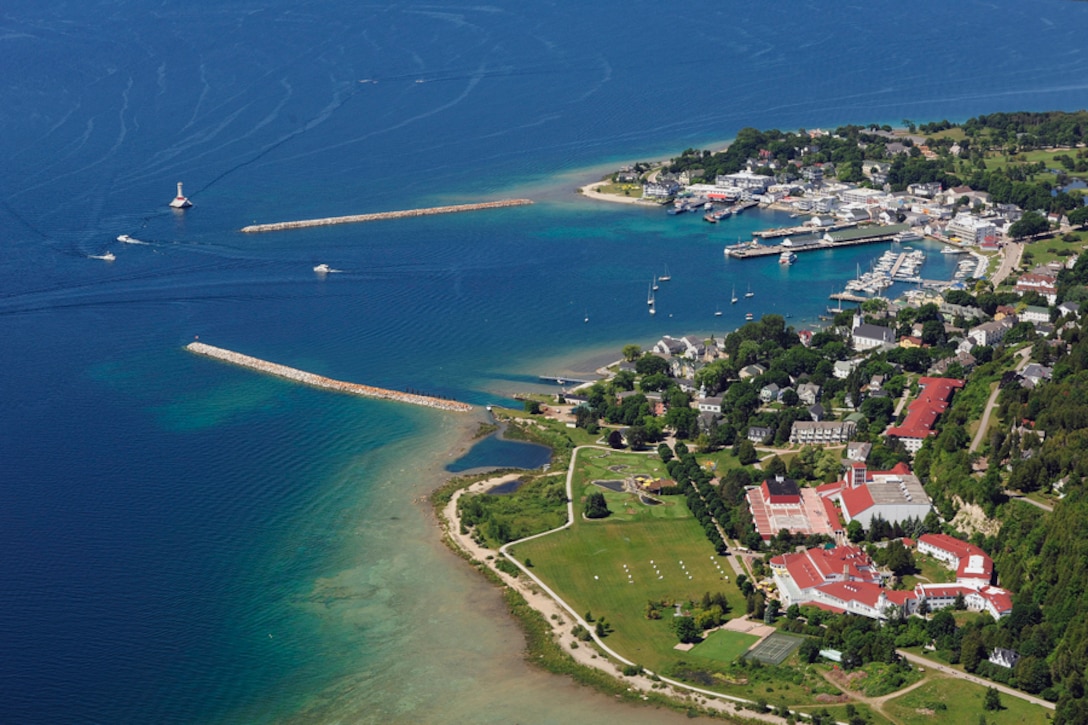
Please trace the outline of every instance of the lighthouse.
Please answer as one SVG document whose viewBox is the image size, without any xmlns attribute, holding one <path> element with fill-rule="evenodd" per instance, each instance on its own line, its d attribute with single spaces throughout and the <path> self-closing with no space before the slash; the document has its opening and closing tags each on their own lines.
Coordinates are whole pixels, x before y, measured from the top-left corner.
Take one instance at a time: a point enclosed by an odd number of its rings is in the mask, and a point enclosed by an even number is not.
<svg viewBox="0 0 1088 725">
<path fill-rule="evenodd" d="M 170 202 L 169 206 L 175 209 L 184 209 L 192 206 L 191 201 L 183 195 L 182 188 L 182 182 L 177 182 L 177 196 Z"/>
</svg>

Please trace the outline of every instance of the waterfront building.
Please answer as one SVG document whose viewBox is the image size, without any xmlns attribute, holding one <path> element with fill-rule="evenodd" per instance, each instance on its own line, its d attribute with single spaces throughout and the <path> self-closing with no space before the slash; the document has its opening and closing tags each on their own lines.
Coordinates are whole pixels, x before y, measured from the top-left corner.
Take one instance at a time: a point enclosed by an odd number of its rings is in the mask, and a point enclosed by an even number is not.
<svg viewBox="0 0 1088 725">
<path fill-rule="evenodd" d="M 946 226 L 945 234 L 950 238 L 959 238 L 965 245 L 980 245 L 986 242 L 996 242 L 998 232 L 996 226 L 991 222 L 968 213 L 960 212 Z"/>
<path fill-rule="evenodd" d="M 679 182 L 672 180 L 659 180 L 655 182 L 648 182 L 643 185 L 643 197 L 646 198 L 663 200 L 674 197 L 680 190 Z"/>
</svg>

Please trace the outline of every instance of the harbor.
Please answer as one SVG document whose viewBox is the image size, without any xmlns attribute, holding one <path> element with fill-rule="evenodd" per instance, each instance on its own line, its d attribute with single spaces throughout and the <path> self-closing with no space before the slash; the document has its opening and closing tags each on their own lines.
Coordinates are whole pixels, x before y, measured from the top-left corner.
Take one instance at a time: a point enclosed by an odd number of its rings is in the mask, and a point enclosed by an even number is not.
<svg viewBox="0 0 1088 725">
<path fill-rule="evenodd" d="M 472 406 L 461 402 L 420 394 L 397 391 L 333 379 L 199 342 L 192 342 L 185 346 L 188 351 L 246 368 L 325 390 L 393 401 L 455 412 L 471 412 Z"/>
<path fill-rule="evenodd" d="M 341 216 L 251 225 L 241 228 L 242 233 L 259 233 L 344 224 L 369 222 L 484 210 L 529 205 L 533 203 L 530 199 L 521 198 L 455 205 Z"/>
</svg>

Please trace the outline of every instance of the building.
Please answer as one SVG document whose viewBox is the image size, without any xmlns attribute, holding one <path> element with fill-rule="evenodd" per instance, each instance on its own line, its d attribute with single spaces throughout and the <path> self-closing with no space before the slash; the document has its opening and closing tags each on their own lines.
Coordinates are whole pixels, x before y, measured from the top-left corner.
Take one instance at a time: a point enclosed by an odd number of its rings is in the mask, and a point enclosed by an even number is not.
<svg viewBox="0 0 1088 725">
<path fill-rule="evenodd" d="M 957 571 L 957 583 L 976 589 L 991 585 L 993 577 L 993 561 L 981 548 L 944 534 L 924 534 L 918 538 L 917 549 L 919 553 L 926 554 L 945 563 Z"/>
<path fill-rule="evenodd" d="M 765 426 L 750 426 L 747 431 L 746 438 L 753 443 L 762 445 L 765 441 L 774 436 L 775 432 L 773 428 Z"/>
<path fill-rule="evenodd" d="M 797 386 L 796 392 L 801 403 L 808 405 L 815 405 L 818 401 L 821 387 L 814 383 L 802 383 Z"/>
<path fill-rule="evenodd" d="M 1049 305 L 1055 305 L 1057 296 L 1057 279 L 1054 275 L 1029 272 L 1020 276 L 1014 289 L 1021 296 L 1028 292 L 1036 292 L 1044 297 Z"/>
<path fill-rule="evenodd" d="M 1037 306 L 1029 305 L 1019 315 L 1019 320 L 1033 323 L 1048 323 L 1050 320 L 1050 308 Z"/>
<path fill-rule="evenodd" d="M 995 648 L 989 656 L 988 661 L 995 665 L 1009 669 L 1013 669 L 1020 658 L 1020 655 L 1014 650 L 1003 648 Z"/>
<path fill-rule="evenodd" d="M 643 185 L 643 196 L 647 198 L 662 199 L 667 199 L 673 197 L 679 192 L 680 186 L 676 181 L 670 180 L 663 180 L 665 181 L 648 182 Z"/>
<path fill-rule="evenodd" d="M 856 424 L 852 421 L 795 421 L 791 430 L 790 442 L 798 444 L 831 444 L 844 443 L 852 437 L 856 429 Z"/>
<path fill-rule="evenodd" d="M 860 461 L 853 461 L 848 465 L 846 479 L 837 483 L 819 487 L 822 494 L 840 502 L 841 516 L 847 524 L 855 520 L 868 529 L 874 520 L 879 518 L 893 524 L 902 522 L 908 519 L 923 519 L 932 509 L 932 504 L 921 483 L 906 464 L 901 463 L 888 471 L 869 471 L 865 463 Z"/>
<path fill-rule="evenodd" d="M 864 550 L 855 546 L 839 546 L 831 549 L 820 547 L 812 548 L 802 552 L 785 554 L 771 558 L 770 566 L 783 606 L 807 603 L 816 598 L 816 591 L 825 585 L 844 582 L 872 584 L 878 586 L 882 580 L 876 566 Z"/>
<path fill-rule="evenodd" d="M 900 439 L 911 453 L 917 452 L 925 439 L 934 433 L 933 427 L 939 417 L 947 408 L 956 389 L 963 387 L 964 381 L 960 379 L 923 377 L 918 382 L 921 388 L 917 398 L 909 404 L 907 415 L 902 425 L 889 428 L 886 434 Z"/>
<path fill-rule="evenodd" d="M 701 412 L 706 412 L 720 414 L 721 412 L 722 396 L 708 396 L 699 401 L 698 402 L 698 410 Z"/>
<path fill-rule="evenodd" d="M 752 486 L 747 489 L 746 498 L 756 529 L 764 541 L 769 540 L 784 529 L 793 534 L 811 535 L 820 534 L 834 536 L 842 532 L 838 515 L 833 504 L 819 495 L 816 488 L 800 488 L 793 479 L 777 476 L 766 480 L 759 486 Z"/>
<path fill-rule="evenodd" d="M 731 187 L 743 190 L 751 190 L 762 192 L 774 181 L 773 177 L 760 174 L 756 174 L 749 171 L 741 171 L 736 173 L 716 176 L 715 181 L 715 185 L 719 187 Z"/>
<path fill-rule="evenodd" d="M 864 323 L 860 314 L 856 314 L 854 318 L 851 334 L 852 346 L 856 351 L 862 351 L 880 347 L 884 345 L 895 345 L 895 330 L 886 327 Z"/>
<path fill-rule="evenodd" d="M 978 345 L 987 346 L 992 346 L 1000 343 L 1006 335 L 1016 324 L 1016 317 L 1007 316 L 1000 319 L 992 320 L 970 329 L 967 334 L 968 338 Z"/>
<path fill-rule="evenodd" d="M 946 228 L 946 235 L 950 238 L 955 237 L 960 239 L 964 244 L 973 245 L 980 245 L 987 241 L 994 242 L 997 238 L 997 227 L 989 221 L 968 213 L 959 213 L 949 222 Z"/>
</svg>

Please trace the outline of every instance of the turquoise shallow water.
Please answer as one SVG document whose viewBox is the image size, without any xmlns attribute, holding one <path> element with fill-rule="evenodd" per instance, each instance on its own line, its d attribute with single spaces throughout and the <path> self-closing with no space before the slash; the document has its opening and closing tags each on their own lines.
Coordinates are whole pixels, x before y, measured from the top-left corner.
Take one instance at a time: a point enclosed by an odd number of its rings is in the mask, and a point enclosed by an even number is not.
<svg viewBox="0 0 1088 725">
<path fill-rule="evenodd" d="M 507 397 L 578 359 L 667 334 L 724 333 L 751 311 L 789 313 L 798 325 L 814 320 L 830 292 L 881 249 L 803 255 L 797 266 L 727 261 L 720 248 L 781 217 L 750 214 L 720 225 L 579 199 L 573 189 L 603 169 L 729 138 L 742 126 L 789 127 L 966 117 L 997 110 L 1083 107 L 1087 59 L 1079 52 L 1088 9 L 1081 3 L 920 4 L 911 11 L 942 32 L 912 32 L 899 6 L 742 7 L 554 4 L 469 6 L 192 2 L 154 7 L 126 0 L 89 4 L 8 2 L 0 35 L 7 73 L 0 104 L 0 281 L 0 459 L 5 463 L 0 495 L 0 696 L 7 718 L 19 722 L 591 722 L 617 717 L 612 702 L 535 671 L 520 660 L 521 636 L 504 617 L 497 595 L 442 546 L 423 497 L 464 452 L 461 428 L 448 416 L 309 390 L 191 356 L 181 348 L 197 334 L 204 341 L 338 378 L 395 388 L 410 387 L 482 404 Z M 236 232 L 244 224 L 524 195 L 538 203 L 519 209 L 253 236 Z M 645 286 L 667 263 L 674 279 L 659 292 L 657 317 L 646 315 Z M 180 215 L 164 208 L 180 179 L 196 205 Z M 712 312 L 750 283 L 757 293 L 749 305 Z M 345 271 L 320 280 L 311 270 L 319 262 Z M 659 717 L 625 710 L 628 721 Z M 934 276 L 948 263 L 931 254 Z M 147 243 L 119 244 L 119 233 Z M 89 259 L 110 250 L 116 262 Z"/>
</svg>

